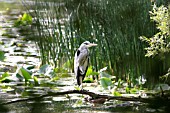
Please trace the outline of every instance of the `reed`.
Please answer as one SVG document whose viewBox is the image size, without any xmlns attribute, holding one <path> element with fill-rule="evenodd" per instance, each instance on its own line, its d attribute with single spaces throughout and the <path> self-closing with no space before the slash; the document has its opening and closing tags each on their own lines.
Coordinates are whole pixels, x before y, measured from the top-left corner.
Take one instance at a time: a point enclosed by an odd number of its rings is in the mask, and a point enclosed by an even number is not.
<svg viewBox="0 0 170 113">
<path fill-rule="evenodd" d="M 36 0 L 30 5 L 34 12 L 30 13 L 35 17 L 35 21 L 34 30 L 37 32 L 34 34 L 36 38 L 36 42 L 40 50 L 42 62 L 47 63 L 54 64 L 55 67 L 61 67 L 64 63 L 69 61 L 71 66 L 72 65 L 74 54 L 77 48 L 83 41 L 88 40 L 91 42 L 94 42 L 98 44 L 97 48 L 91 49 L 91 64 L 94 68 L 94 70 L 98 70 L 106 66 L 108 67 L 108 72 L 120 78 L 128 79 L 133 80 L 138 77 L 142 75 L 152 75 L 152 71 L 149 70 L 157 64 L 152 60 L 154 59 L 145 58 L 145 52 L 144 50 L 145 44 L 140 41 L 138 37 L 143 35 L 149 37 L 156 33 L 155 24 L 149 20 L 149 12 L 152 8 L 151 1 L 147 0 L 93 0 L 53 0 L 46 2 L 43 0 Z"/>
</svg>

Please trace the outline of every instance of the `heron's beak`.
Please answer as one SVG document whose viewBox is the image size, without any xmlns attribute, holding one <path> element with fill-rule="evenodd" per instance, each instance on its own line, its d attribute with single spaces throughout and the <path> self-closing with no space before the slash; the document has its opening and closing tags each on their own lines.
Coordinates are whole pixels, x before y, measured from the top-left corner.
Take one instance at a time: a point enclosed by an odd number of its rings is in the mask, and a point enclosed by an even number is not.
<svg viewBox="0 0 170 113">
<path fill-rule="evenodd" d="M 93 43 L 91 43 L 86 46 L 89 47 L 97 46 L 97 44 Z"/>
</svg>

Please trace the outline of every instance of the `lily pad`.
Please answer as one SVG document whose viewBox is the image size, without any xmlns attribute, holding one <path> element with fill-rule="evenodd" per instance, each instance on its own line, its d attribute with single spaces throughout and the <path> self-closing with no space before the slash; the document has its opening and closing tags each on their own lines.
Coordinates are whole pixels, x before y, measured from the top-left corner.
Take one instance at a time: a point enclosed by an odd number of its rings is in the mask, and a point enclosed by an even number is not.
<svg viewBox="0 0 170 113">
<path fill-rule="evenodd" d="M 26 69 L 22 68 L 20 68 L 21 75 L 25 78 L 25 81 L 29 81 L 27 80 L 32 79 L 31 75 Z"/>
<path fill-rule="evenodd" d="M 105 89 L 108 89 L 108 87 L 113 85 L 111 79 L 106 77 L 102 77 L 100 80 L 100 82 L 101 86 Z"/>
</svg>

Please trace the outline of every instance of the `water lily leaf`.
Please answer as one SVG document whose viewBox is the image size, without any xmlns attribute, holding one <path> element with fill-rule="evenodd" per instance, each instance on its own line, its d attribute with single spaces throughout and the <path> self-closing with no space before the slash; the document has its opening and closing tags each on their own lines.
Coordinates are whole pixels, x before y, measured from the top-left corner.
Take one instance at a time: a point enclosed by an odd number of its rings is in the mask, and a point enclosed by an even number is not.
<svg viewBox="0 0 170 113">
<path fill-rule="evenodd" d="M 18 73 L 17 72 L 16 76 L 19 80 L 23 81 L 24 77 L 23 79 L 23 76 Z"/>
<path fill-rule="evenodd" d="M 111 79 L 106 77 L 102 77 L 100 80 L 100 82 L 101 86 L 105 89 L 108 89 L 108 86 L 112 86 L 113 85 Z"/>
<path fill-rule="evenodd" d="M 39 84 L 38 78 L 34 76 L 34 78 L 33 76 L 35 86 L 38 86 Z"/>
<path fill-rule="evenodd" d="M 39 70 L 40 73 L 43 74 L 47 73 L 48 71 L 52 71 L 50 70 L 52 69 L 50 65 L 45 64 L 41 66 Z"/>
<path fill-rule="evenodd" d="M 0 82 L 6 82 L 7 83 L 11 81 L 9 78 L 9 74 L 10 73 L 6 72 L 3 74 L 2 75 L 0 78 Z"/>
<path fill-rule="evenodd" d="M 3 73 L 1 78 L 4 78 L 9 76 L 9 74 L 10 73 L 6 72 L 4 74 Z"/>
<path fill-rule="evenodd" d="M 24 21 L 28 23 L 29 24 L 33 23 L 32 22 L 32 18 L 31 15 L 30 15 L 26 13 L 24 13 L 22 19 L 22 21 Z"/>
<path fill-rule="evenodd" d="M 27 81 L 32 78 L 30 73 L 25 69 L 24 68 L 20 68 L 21 73 L 22 75 L 25 79 Z"/>
<path fill-rule="evenodd" d="M 0 61 L 3 61 L 5 59 L 4 52 L 2 51 L 0 51 Z"/>
<path fill-rule="evenodd" d="M 99 77 L 100 75 L 100 78 L 104 77 L 108 78 L 112 78 L 113 77 L 109 74 L 105 72 L 100 72 Z"/>
</svg>

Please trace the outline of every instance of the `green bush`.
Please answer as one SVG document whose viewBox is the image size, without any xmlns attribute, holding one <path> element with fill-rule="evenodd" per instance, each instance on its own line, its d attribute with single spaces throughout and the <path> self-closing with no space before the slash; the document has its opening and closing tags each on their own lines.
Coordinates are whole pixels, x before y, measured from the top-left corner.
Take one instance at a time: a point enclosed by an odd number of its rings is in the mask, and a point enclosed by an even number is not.
<svg viewBox="0 0 170 113">
<path fill-rule="evenodd" d="M 148 37 L 142 36 L 140 38 L 141 40 L 148 43 L 148 47 L 145 48 L 146 52 L 147 52 L 145 56 L 148 57 L 156 57 L 160 59 L 163 63 L 163 67 L 161 67 L 165 70 L 168 70 L 168 73 L 163 77 L 165 77 L 167 81 L 167 79 L 170 74 L 169 72 L 170 68 L 170 56 L 169 58 L 170 50 L 170 16 L 169 14 L 170 10 L 166 7 L 162 5 L 163 6 L 158 7 L 154 4 L 152 11 L 150 11 L 150 17 L 151 21 L 157 22 L 156 23 L 157 29 L 160 31 L 156 33 L 156 34 L 151 37 L 147 38 Z M 163 73 L 161 74 L 163 75 Z"/>
</svg>

